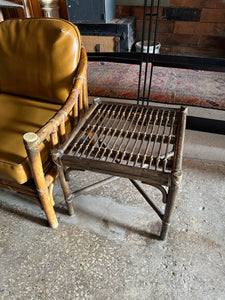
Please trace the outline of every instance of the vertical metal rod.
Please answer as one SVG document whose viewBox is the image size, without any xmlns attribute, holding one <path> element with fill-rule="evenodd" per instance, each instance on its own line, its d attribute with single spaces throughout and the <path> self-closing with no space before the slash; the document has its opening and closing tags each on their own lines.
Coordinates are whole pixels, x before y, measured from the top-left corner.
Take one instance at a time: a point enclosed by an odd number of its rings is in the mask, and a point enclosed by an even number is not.
<svg viewBox="0 0 225 300">
<path fill-rule="evenodd" d="M 140 96 L 140 89 L 142 73 L 143 54 L 144 40 L 145 25 L 146 17 L 146 12 L 147 0 L 144 0 L 144 10 L 143 19 L 142 36 L 141 53 L 140 67 L 139 70 L 139 76 L 138 89 L 137 104 L 139 104 Z"/>
<path fill-rule="evenodd" d="M 159 9 L 160 4 L 160 0 L 158 0 L 157 7 L 156 19 L 154 35 L 153 50 L 152 63 L 150 73 L 149 88 L 148 93 L 147 104 L 150 100 L 151 89 L 152 83 L 153 72 L 154 62 L 155 50 L 156 38 L 158 25 Z"/>
<path fill-rule="evenodd" d="M 159 14 L 159 10 L 160 0 L 158 0 L 157 7 L 156 18 L 154 34 L 153 49 L 152 57 L 151 62 L 152 63 L 150 71 L 150 77 L 149 82 L 148 91 L 147 104 L 150 100 L 150 98 L 152 83 L 153 69 L 154 65 L 155 49 L 156 36 L 157 32 L 158 24 Z"/>
<path fill-rule="evenodd" d="M 149 51 L 151 36 L 152 25 L 153 9 L 154 0 L 151 0 L 150 15 L 149 25 L 148 32 L 148 40 L 147 53 L 145 69 L 145 73 L 144 82 L 142 98 L 142 105 L 144 104 L 145 98 L 145 94 L 147 78 L 148 72 L 149 56 Z M 151 79 L 150 77 L 150 81 L 151 83 Z M 153 63 L 152 60 L 151 63 Z M 152 66 L 151 67 L 152 69 Z M 147 103 L 148 105 L 148 102 Z"/>
</svg>

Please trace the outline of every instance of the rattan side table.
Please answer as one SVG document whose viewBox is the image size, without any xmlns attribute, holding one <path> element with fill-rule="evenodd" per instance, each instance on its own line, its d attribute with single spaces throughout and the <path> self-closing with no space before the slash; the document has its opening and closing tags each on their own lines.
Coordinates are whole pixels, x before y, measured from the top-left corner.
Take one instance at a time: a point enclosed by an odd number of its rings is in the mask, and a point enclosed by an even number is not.
<svg viewBox="0 0 225 300">
<path fill-rule="evenodd" d="M 181 107 L 180 109 L 148 106 L 131 104 L 103 102 L 99 102 L 92 105 L 89 110 L 80 121 L 63 144 L 56 150 L 52 151 L 54 161 L 59 167 L 59 174 L 60 180 L 70 214 L 74 213 L 71 193 L 68 183 L 65 178 L 65 168 L 67 171 L 76 170 L 88 170 L 120 177 L 128 178 L 140 192 L 157 214 L 162 221 L 162 227 L 160 235 L 160 239 L 165 240 L 167 236 L 170 219 L 179 186 L 182 176 L 182 161 L 184 140 L 187 108 Z M 153 202 L 140 185 L 138 181 L 151 185 L 159 189 L 162 194 L 162 200 L 165 206 L 163 211 Z M 108 181 L 107 180 L 98 184 L 98 186 Z"/>
</svg>

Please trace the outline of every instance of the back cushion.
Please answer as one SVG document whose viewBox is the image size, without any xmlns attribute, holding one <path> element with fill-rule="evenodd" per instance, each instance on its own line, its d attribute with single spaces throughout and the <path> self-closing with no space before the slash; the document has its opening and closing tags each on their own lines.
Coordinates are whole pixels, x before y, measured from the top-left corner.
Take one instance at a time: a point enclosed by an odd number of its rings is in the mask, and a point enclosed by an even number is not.
<svg viewBox="0 0 225 300">
<path fill-rule="evenodd" d="M 80 57 L 80 51 L 81 45 L 80 34 L 76 26 L 67 21 L 58 19 L 14 19 L 4 21 L 0 23 L 0 92 L 8 93 L 46 100 L 61 104 L 64 103 L 68 96 L 72 86 L 76 70 Z"/>
</svg>

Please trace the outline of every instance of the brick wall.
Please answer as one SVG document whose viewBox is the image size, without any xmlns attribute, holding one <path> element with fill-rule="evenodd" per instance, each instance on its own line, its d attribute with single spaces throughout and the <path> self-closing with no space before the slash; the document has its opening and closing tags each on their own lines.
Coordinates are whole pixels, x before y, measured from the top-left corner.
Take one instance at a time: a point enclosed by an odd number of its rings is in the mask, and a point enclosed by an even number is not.
<svg viewBox="0 0 225 300">
<path fill-rule="evenodd" d="M 206 56 L 215 57 L 225 57 L 225 0 L 161 0 L 161 5 L 159 15 L 159 22 L 157 40 L 162 43 L 161 53 L 166 53 L 188 55 Z M 137 41 L 141 39 L 143 12 L 143 0 L 138 0 L 134 1 L 128 0 L 116 0 L 116 13 L 117 17 L 132 16 L 136 17 L 136 35 Z M 147 11 L 151 11 L 149 7 Z"/>
</svg>

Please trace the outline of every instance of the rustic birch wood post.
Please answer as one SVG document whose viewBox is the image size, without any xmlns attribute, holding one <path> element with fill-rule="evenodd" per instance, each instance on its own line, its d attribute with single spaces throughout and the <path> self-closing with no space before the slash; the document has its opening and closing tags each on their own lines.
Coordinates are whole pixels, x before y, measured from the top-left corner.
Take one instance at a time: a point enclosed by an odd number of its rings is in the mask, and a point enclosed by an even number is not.
<svg viewBox="0 0 225 300">
<path fill-rule="evenodd" d="M 40 151 L 38 146 L 39 142 L 38 136 L 34 133 L 29 132 L 29 133 L 24 134 L 23 139 L 24 143 L 27 153 L 29 159 L 30 165 L 37 190 L 41 203 L 47 217 L 49 223 L 52 228 L 57 228 L 58 224 L 58 223 L 52 203 L 50 199 L 49 193 L 44 174 L 41 160 Z"/>
</svg>

